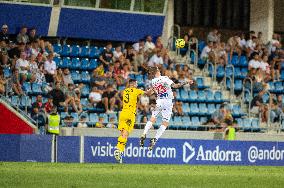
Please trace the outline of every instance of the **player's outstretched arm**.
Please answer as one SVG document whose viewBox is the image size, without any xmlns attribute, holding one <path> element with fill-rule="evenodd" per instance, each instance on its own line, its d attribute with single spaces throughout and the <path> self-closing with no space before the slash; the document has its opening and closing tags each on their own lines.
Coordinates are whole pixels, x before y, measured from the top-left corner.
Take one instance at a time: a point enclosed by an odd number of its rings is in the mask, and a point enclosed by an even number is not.
<svg viewBox="0 0 284 188">
<path fill-rule="evenodd" d="M 153 94 L 154 92 L 153 88 L 151 88 L 147 89 L 144 93 L 144 94 L 149 96 Z"/>
<path fill-rule="evenodd" d="M 190 81 L 187 81 L 175 84 L 172 84 L 172 88 L 179 88 L 185 86 L 183 85 L 191 84 L 189 85 L 193 84 L 193 80 L 188 80 Z"/>
</svg>

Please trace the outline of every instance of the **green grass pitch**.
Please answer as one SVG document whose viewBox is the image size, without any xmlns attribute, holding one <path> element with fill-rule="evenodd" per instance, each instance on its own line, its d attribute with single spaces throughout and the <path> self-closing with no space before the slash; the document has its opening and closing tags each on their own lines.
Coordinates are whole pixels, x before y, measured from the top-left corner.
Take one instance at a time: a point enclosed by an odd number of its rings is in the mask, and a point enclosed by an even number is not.
<svg viewBox="0 0 284 188">
<path fill-rule="evenodd" d="M 266 187 L 270 188 L 275 187 L 284 187 L 284 167 L 261 167 L 249 166 L 245 167 L 237 166 L 211 166 L 171 165 L 143 165 L 121 164 L 72 164 L 60 163 L 56 164 L 48 163 L 26 163 L 0 162 L 0 187 L 22 187 L 26 188 L 33 187 L 39 188 L 44 187 L 84 187 L 103 187 L 101 188 L 114 187 L 120 188 L 131 187 L 137 188 L 144 187 L 151 188 L 160 187 L 164 188 L 197 187 L 204 187 L 208 188 L 215 187 L 224 187 L 253 188 Z"/>
</svg>

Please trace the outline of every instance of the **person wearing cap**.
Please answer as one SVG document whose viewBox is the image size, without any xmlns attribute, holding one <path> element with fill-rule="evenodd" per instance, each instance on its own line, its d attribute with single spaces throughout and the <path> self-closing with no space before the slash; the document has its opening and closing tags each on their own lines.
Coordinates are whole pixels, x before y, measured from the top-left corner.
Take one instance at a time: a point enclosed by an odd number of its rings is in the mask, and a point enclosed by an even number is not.
<svg viewBox="0 0 284 188">
<path fill-rule="evenodd" d="M 0 41 L 6 41 L 4 42 L 8 45 L 10 42 L 10 38 L 8 32 L 8 27 L 5 23 L 3 26 L 2 24 L 0 35 Z"/>
<path fill-rule="evenodd" d="M 26 26 L 22 26 L 22 27 L 18 35 L 17 34 L 17 38 L 16 38 L 18 43 L 24 43 L 25 44 L 29 42 L 29 38 L 27 34 L 27 27 Z"/>
<path fill-rule="evenodd" d="M 47 130 L 48 134 L 52 134 L 59 135 L 60 131 L 59 127 L 60 123 L 60 116 L 57 112 L 57 108 L 55 105 L 52 109 L 51 113 L 52 114 L 48 115 L 48 128 Z"/>
</svg>

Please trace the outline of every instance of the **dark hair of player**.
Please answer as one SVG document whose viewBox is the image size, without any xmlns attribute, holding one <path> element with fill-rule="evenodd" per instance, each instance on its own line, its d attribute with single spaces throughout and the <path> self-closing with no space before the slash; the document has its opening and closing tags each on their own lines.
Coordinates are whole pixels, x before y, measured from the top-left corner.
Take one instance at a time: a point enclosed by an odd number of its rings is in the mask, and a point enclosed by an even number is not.
<svg viewBox="0 0 284 188">
<path fill-rule="evenodd" d="M 148 67 L 148 72 L 149 76 L 148 74 L 149 79 L 153 79 L 158 71 L 159 71 L 158 67 Z"/>
</svg>

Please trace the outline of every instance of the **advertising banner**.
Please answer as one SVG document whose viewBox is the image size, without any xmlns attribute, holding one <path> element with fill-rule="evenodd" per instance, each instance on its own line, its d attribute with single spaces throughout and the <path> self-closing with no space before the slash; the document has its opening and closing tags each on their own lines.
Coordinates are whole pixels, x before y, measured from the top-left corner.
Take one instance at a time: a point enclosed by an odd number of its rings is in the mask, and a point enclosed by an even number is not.
<svg viewBox="0 0 284 188">
<path fill-rule="evenodd" d="M 58 137 L 57 138 L 57 162 L 71 162 L 75 163 L 76 162 L 80 162 L 80 137 L 74 136 L 60 136 Z"/>
<path fill-rule="evenodd" d="M 154 151 L 149 151 L 147 147 L 149 143 L 149 139 L 146 140 L 144 148 L 139 147 L 139 138 L 130 138 L 128 141 L 123 158 L 124 163 L 149 164 L 185 164 L 214 165 L 256 165 L 279 166 L 284 166 L 284 142 L 267 142 L 245 141 L 235 141 L 213 140 L 194 140 L 172 139 L 160 139 L 153 150 Z M 85 137 L 84 146 L 84 162 L 111 163 L 115 162 L 113 155 L 116 146 L 117 138 L 111 138 Z"/>
</svg>

